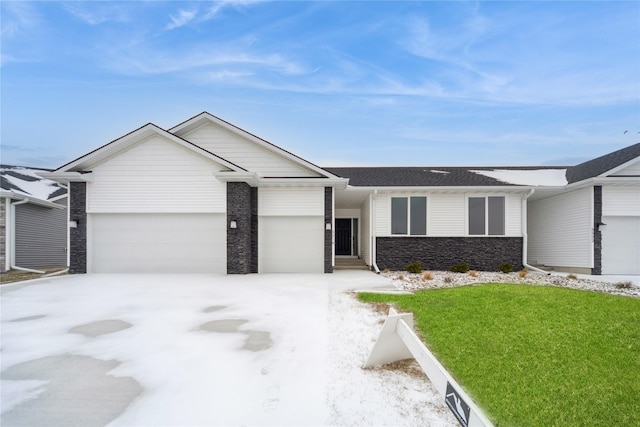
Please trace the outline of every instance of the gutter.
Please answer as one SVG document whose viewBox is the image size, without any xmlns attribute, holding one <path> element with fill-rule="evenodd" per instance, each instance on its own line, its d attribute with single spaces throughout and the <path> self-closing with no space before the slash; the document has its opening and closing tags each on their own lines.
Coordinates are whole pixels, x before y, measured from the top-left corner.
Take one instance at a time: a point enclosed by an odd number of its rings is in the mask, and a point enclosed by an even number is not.
<svg viewBox="0 0 640 427">
<path fill-rule="evenodd" d="M 374 189 L 373 193 L 370 199 L 369 210 L 370 208 L 370 226 L 371 246 L 370 250 L 371 254 L 371 264 L 376 274 L 380 274 L 380 270 L 377 264 L 376 257 L 377 259 L 376 242 L 376 236 L 374 235 L 375 225 L 375 204 L 374 202 L 376 198 L 378 191 L 377 189 Z"/>
<path fill-rule="evenodd" d="M 10 269 L 12 269 L 29 272 L 40 274 L 45 274 L 45 272 L 43 271 L 21 267 L 15 265 L 16 243 L 16 222 L 15 207 L 19 205 L 25 204 L 29 202 L 29 198 L 24 198 L 16 202 L 10 203 L 10 216 L 11 220 L 10 231 L 11 247 L 10 260 Z"/>
<path fill-rule="evenodd" d="M 528 217 L 527 206 L 527 200 L 535 193 L 535 189 L 533 187 L 522 199 L 521 213 L 522 223 L 523 246 L 522 255 L 522 263 L 525 268 L 547 275 L 552 274 L 539 268 L 531 266 L 527 263 L 528 251 L 528 244 L 527 221 Z"/>
</svg>

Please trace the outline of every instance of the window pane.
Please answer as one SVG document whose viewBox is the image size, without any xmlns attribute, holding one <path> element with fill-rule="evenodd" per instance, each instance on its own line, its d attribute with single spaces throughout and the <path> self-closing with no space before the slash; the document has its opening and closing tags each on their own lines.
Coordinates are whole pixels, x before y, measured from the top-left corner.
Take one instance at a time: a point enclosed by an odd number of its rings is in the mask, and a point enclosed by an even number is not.
<svg viewBox="0 0 640 427">
<path fill-rule="evenodd" d="M 411 197 L 410 210 L 410 225 L 411 235 L 426 235 L 426 209 L 427 197 Z"/>
<path fill-rule="evenodd" d="M 485 197 L 469 197 L 469 235 L 485 235 Z"/>
<path fill-rule="evenodd" d="M 407 222 L 408 206 L 408 198 L 391 198 L 391 234 L 407 234 L 408 226 Z"/>
<path fill-rule="evenodd" d="M 489 235 L 505 235 L 505 197 L 488 197 L 488 212 L 489 222 L 488 226 L 489 230 Z"/>
</svg>

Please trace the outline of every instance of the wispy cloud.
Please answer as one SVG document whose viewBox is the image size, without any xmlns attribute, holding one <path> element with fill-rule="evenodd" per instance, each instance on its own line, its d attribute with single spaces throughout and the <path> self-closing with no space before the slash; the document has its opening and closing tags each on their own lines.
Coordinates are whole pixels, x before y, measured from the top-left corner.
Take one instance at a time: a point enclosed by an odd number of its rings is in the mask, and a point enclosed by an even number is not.
<svg viewBox="0 0 640 427">
<path fill-rule="evenodd" d="M 29 31 L 35 27 L 40 23 L 40 16 L 33 6 L 33 5 L 27 2 L 22 2 L 15 1 L 11 2 L 0 2 L 0 8 L 2 15 L 0 30 L 0 34 L 3 38 L 8 37 L 12 37 Z"/>
<path fill-rule="evenodd" d="M 194 23 L 198 24 L 206 22 L 218 16 L 224 9 L 232 7 L 239 7 L 263 2 L 264 1 L 248 0 L 237 0 L 233 1 L 218 1 L 206 4 L 198 3 L 194 5 L 190 10 L 179 9 L 176 15 L 172 14 L 169 15 L 170 22 L 164 27 L 168 30 L 173 30 L 184 26 L 190 23 Z"/>
<path fill-rule="evenodd" d="M 76 18 L 89 25 L 97 25 L 109 22 L 127 22 L 131 20 L 132 7 L 136 5 L 131 5 L 126 2 L 116 2 L 100 1 L 98 2 L 68 2 L 63 4 L 64 10 Z"/>
<path fill-rule="evenodd" d="M 196 17 L 196 11 L 179 10 L 177 16 L 170 15 L 171 22 L 167 25 L 166 29 L 170 30 L 181 27 L 185 25 L 191 21 Z"/>
</svg>

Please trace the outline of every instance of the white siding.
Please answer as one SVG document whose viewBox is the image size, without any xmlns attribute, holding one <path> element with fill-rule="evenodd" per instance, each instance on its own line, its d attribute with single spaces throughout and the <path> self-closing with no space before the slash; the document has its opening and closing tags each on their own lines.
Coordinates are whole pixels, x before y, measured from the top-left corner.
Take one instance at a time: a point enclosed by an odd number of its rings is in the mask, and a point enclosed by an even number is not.
<svg viewBox="0 0 640 427">
<path fill-rule="evenodd" d="M 108 213 L 112 212 L 133 213 L 155 212 L 160 213 L 197 212 L 203 213 L 226 212 L 226 185 L 216 180 L 213 174 L 225 168 L 221 165 L 213 162 L 163 137 L 155 136 L 100 164 L 93 169 L 93 181 L 87 185 L 87 212 L 92 213 Z"/>
<path fill-rule="evenodd" d="M 611 175 L 614 175 L 612 176 L 624 175 L 629 176 L 629 175 L 633 176 L 637 176 L 640 175 L 640 161 L 637 161 L 636 163 L 625 168 Z"/>
<path fill-rule="evenodd" d="M 302 167 L 270 151 L 263 148 L 252 142 L 238 136 L 210 123 L 181 136 L 185 139 L 241 167 L 264 176 L 279 177 L 300 177 L 319 176 L 317 173 Z"/>
<path fill-rule="evenodd" d="M 508 194 L 505 201 L 506 206 L 505 219 L 506 222 L 505 227 L 505 232 L 506 236 L 522 236 L 522 196 L 519 194 Z"/>
<path fill-rule="evenodd" d="M 433 236 L 465 236 L 466 232 L 465 227 L 466 222 L 465 203 L 465 195 L 461 193 L 433 193 L 428 197 L 427 204 L 428 211 L 427 216 L 428 229 L 427 234 Z"/>
<path fill-rule="evenodd" d="M 335 217 L 338 218 L 359 218 L 360 216 L 360 209 L 336 209 L 335 213 Z"/>
<path fill-rule="evenodd" d="M 636 216 L 640 215 L 640 186 L 603 186 L 603 216 L 624 215 Z"/>
<path fill-rule="evenodd" d="M 593 268 L 593 258 L 592 226 L 593 218 L 593 189 L 589 187 L 568 193 L 540 200 L 529 202 L 528 217 L 528 233 L 529 237 L 528 254 L 528 262 L 552 266 Z"/>
<path fill-rule="evenodd" d="M 427 236 L 450 237 L 462 237 L 467 236 L 467 212 L 466 203 L 467 197 L 472 196 L 482 197 L 500 195 L 493 193 L 458 193 L 452 192 L 448 193 L 387 193 L 379 194 L 375 201 L 375 231 L 378 236 L 390 236 L 390 197 L 410 197 L 414 195 L 423 195 L 427 197 Z M 505 198 L 505 236 L 518 236 L 522 236 L 521 207 L 521 194 L 503 194 Z"/>
<path fill-rule="evenodd" d="M 258 212 L 260 216 L 313 216 L 320 215 L 324 216 L 324 188 L 320 187 L 263 187 L 258 189 Z"/>
<path fill-rule="evenodd" d="M 385 236 L 390 234 L 390 199 L 388 194 L 378 194 L 374 201 L 375 222 L 374 227 L 374 231 L 377 236 Z"/>
</svg>

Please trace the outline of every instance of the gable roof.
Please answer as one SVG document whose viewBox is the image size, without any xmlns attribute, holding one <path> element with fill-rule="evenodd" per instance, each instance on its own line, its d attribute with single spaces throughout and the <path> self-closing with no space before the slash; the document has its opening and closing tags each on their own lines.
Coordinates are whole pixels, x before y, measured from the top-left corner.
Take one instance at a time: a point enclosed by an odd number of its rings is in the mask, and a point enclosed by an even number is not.
<svg viewBox="0 0 640 427">
<path fill-rule="evenodd" d="M 56 169 L 54 173 L 59 172 L 76 171 L 81 170 L 110 157 L 156 134 L 164 137 L 172 141 L 212 160 L 234 171 L 241 171 L 246 172 L 245 169 L 227 160 L 165 130 L 151 123 L 149 123 L 141 127 L 94 150 Z"/>
<path fill-rule="evenodd" d="M 536 186 L 541 179 L 548 185 L 565 185 L 564 174 L 566 168 L 560 167 L 334 167 L 324 168 L 336 175 L 349 179 L 349 185 L 367 187 L 461 187 Z"/>
<path fill-rule="evenodd" d="M 205 111 L 167 130 L 175 135 L 182 136 L 208 123 L 212 123 L 224 129 L 229 132 L 253 143 L 264 149 L 301 167 L 314 172 L 326 178 L 338 178 L 325 169 L 321 168 L 313 163 L 243 129 L 214 115 Z"/>
<path fill-rule="evenodd" d="M 639 157 L 640 157 L 640 142 L 630 146 L 599 157 L 569 168 L 567 171 L 567 179 L 569 183 L 573 183 L 587 179 L 600 176 Z"/>
<path fill-rule="evenodd" d="M 22 166 L 0 165 L 0 187 L 6 196 L 8 192 L 19 197 L 25 196 L 29 198 L 50 201 L 59 197 L 67 194 L 67 189 L 54 181 L 41 177 L 38 173 L 45 172 L 49 172 L 50 169 L 21 167 Z"/>
</svg>

